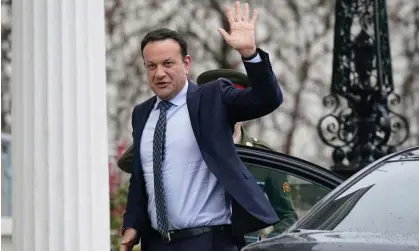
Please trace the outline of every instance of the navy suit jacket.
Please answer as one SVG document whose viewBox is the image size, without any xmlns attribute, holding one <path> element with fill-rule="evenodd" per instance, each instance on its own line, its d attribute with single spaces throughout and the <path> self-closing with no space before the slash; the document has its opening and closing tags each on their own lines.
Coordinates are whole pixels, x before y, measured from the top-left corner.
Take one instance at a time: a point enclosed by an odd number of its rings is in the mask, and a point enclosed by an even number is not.
<svg viewBox="0 0 419 251">
<path fill-rule="evenodd" d="M 241 236 L 245 234 L 277 223 L 279 220 L 275 212 L 254 178 L 238 156 L 232 137 L 233 127 L 236 122 L 250 120 L 269 114 L 279 107 L 282 102 L 282 94 L 270 64 L 268 54 L 258 49 L 262 61 L 258 63 L 244 63 L 252 87 L 242 90 L 237 89 L 226 79 L 221 79 L 204 85 L 198 86 L 193 83 L 189 84 L 187 95 L 187 105 L 193 130 L 204 160 L 208 167 L 232 197 L 232 228 L 234 236 Z M 156 96 L 136 106 L 133 111 L 132 118 L 134 153 L 133 171 L 131 176 L 126 208 L 123 221 L 123 229 L 130 228 L 136 229 L 142 240 L 147 239 L 151 226 L 147 209 L 148 198 L 145 186 L 141 163 L 140 149 L 141 136 L 148 117 L 156 101 Z"/>
</svg>

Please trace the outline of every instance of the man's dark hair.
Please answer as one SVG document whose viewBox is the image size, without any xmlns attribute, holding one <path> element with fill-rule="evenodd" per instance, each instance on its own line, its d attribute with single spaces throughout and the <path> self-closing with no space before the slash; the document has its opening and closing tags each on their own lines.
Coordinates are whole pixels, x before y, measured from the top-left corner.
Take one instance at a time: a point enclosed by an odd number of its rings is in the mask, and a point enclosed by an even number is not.
<svg viewBox="0 0 419 251">
<path fill-rule="evenodd" d="M 141 43 L 141 50 L 143 54 L 143 52 L 144 48 L 149 42 L 160 41 L 168 39 L 171 39 L 175 41 L 179 44 L 181 52 L 181 54 L 184 58 L 187 54 L 187 43 L 185 39 L 177 32 L 169 29 L 167 28 L 158 28 L 147 33 L 145 37 L 143 39 Z"/>
</svg>

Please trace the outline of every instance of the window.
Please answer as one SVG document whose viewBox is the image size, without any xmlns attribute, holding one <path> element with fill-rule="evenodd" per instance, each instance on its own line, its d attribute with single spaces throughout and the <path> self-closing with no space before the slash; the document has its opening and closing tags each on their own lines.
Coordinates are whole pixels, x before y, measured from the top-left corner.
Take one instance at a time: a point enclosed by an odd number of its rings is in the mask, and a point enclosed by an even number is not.
<svg viewBox="0 0 419 251">
<path fill-rule="evenodd" d="M 12 160 L 11 151 L 11 136 L 6 134 L 2 133 L 1 144 L 1 169 L 2 173 L 1 188 L 2 195 L 1 200 L 2 200 L 1 204 L 2 220 L 2 236 L 7 235 L 11 236 L 12 228 L 12 222 L 11 218 L 12 214 L 12 168 L 11 164 Z"/>
<path fill-rule="evenodd" d="M 2 181 L 2 209 L 1 207 L 2 216 L 12 216 L 12 207 L 11 209 L 12 203 L 12 179 L 11 156 L 11 141 L 9 136 L 2 135 L 1 146 L 1 159 Z"/>
<path fill-rule="evenodd" d="M 257 180 L 259 184 L 271 203 L 280 220 L 280 222 L 274 226 L 274 230 L 269 236 L 269 237 L 280 234 L 293 225 L 296 220 L 304 215 L 315 204 L 327 194 L 330 192 L 330 189 L 326 188 L 307 180 L 295 176 L 273 168 L 257 166 L 247 163 L 247 167 Z M 256 241 L 258 237 L 258 233 L 252 233 L 246 236 L 246 243 L 250 243 Z"/>
<path fill-rule="evenodd" d="M 419 174 L 419 160 L 411 160 L 409 161 L 391 161 L 384 164 L 332 198 L 330 201 L 325 201 L 325 205 L 308 217 L 307 220 L 297 227 L 303 229 L 312 229 L 329 230 L 351 232 L 364 232 L 396 235 L 411 236 L 417 233 L 413 238 L 419 238 L 417 231 L 419 228 L 419 201 L 416 196 L 417 185 Z"/>
</svg>

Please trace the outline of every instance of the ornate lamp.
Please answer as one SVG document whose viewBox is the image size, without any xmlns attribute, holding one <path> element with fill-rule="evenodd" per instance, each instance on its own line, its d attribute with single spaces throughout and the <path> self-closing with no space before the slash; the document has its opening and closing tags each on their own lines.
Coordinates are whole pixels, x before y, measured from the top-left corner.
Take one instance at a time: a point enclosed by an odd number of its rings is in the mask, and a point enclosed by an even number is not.
<svg viewBox="0 0 419 251">
<path fill-rule="evenodd" d="M 391 63 L 387 15 L 385 0 L 336 0 L 333 70 L 331 93 L 323 99 L 324 107 L 332 109 L 330 113 L 320 119 L 318 126 L 318 132 L 323 142 L 327 145 L 334 148 L 332 156 L 334 164 L 331 169 L 344 177 L 348 177 L 375 160 L 392 152 L 409 137 L 408 120 L 391 108 L 400 103 L 401 97 L 394 92 Z M 342 101 L 346 101 L 344 105 Z"/>
</svg>

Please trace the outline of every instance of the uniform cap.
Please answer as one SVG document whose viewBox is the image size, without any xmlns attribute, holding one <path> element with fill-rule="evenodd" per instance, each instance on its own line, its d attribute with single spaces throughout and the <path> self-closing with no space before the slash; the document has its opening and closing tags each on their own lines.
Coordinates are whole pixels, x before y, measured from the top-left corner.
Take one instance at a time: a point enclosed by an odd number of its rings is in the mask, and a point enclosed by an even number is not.
<svg viewBox="0 0 419 251">
<path fill-rule="evenodd" d="M 250 83 L 248 78 L 246 74 L 239 72 L 235 70 L 227 69 L 218 69 L 216 70 L 212 70 L 204 72 L 197 77 L 197 83 L 198 85 L 202 85 L 202 84 L 214 81 L 220 78 L 225 78 L 231 81 L 235 86 L 239 88 L 242 87 L 246 88 L 250 86 Z"/>
</svg>

